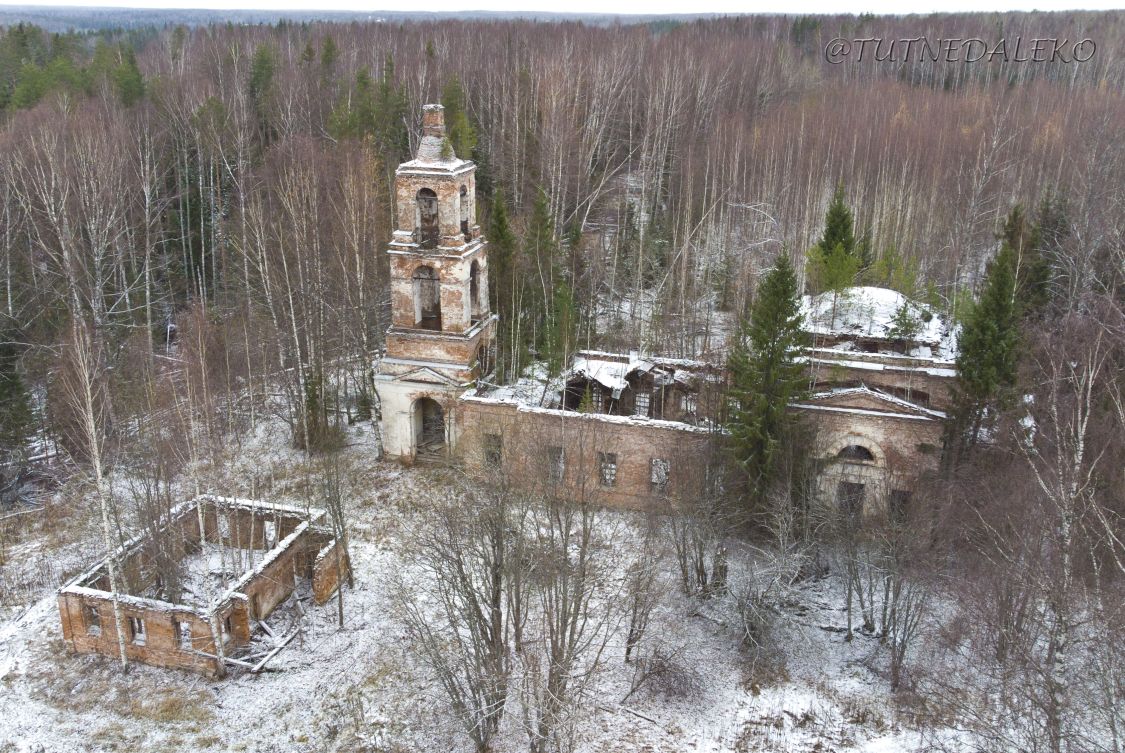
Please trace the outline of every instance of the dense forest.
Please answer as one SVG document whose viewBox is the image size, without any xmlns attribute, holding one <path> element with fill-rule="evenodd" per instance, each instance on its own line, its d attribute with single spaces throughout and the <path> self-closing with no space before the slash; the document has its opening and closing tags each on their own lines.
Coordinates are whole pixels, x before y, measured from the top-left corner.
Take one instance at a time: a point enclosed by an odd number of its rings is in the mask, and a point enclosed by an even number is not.
<svg viewBox="0 0 1125 753">
<path fill-rule="evenodd" d="M 1030 15 L 913 19 L 765 17 L 602 27 L 516 22 L 181 27 L 116 34 L 48 34 L 33 26 L 13 25 L 0 37 L 0 103 L 4 114 L 2 307 L 7 340 L 17 344 L 25 378 L 40 386 L 54 366 L 50 353 L 74 321 L 86 322 L 116 355 L 129 343 L 153 354 L 193 309 L 244 329 L 227 335 L 266 351 L 241 354 L 239 364 L 309 365 L 328 355 L 374 353 L 384 327 L 386 298 L 379 249 L 387 237 L 392 169 L 410 154 L 422 103 L 444 101 L 456 151 L 480 163 L 481 224 L 492 237 L 494 295 L 504 322 L 504 375 L 511 377 L 543 350 L 558 319 L 572 322 L 576 344 L 714 357 L 724 345 L 716 312 L 742 311 L 762 265 L 782 248 L 798 261 L 814 240 L 833 188 L 843 184 L 880 285 L 894 283 L 948 312 L 979 282 L 1004 217 L 1016 204 L 1051 213 L 1076 261 L 1063 285 L 1072 292 L 1112 283 L 1119 272 L 1109 251 L 1119 239 L 1124 65 L 1113 53 L 1122 34 L 1118 15 Z M 1084 63 L 824 62 L 823 44 L 834 35 L 899 37 L 906 34 L 1095 37 L 1099 51 Z"/>
<path fill-rule="evenodd" d="M 854 589 L 864 624 L 875 634 L 877 592 L 885 605 L 947 604 L 930 636 L 954 647 L 909 681 L 918 726 L 970 729 L 978 750 L 1123 750 L 1122 549 L 1125 320 L 1125 18 L 1119 13 L 898 16 L 747 17 L 603 24 L 483 20 L 184 26 L 62 34 L 19 23 L 0 31 L 0 501 L 10 504 L 34 475 L 29 466 L 83 468 L 108 532 L 115 469 L 142 469 L 155 497 L 187 479 L 198 491 L 231 476 L 217 459 L 268 417 L 287 426 L 286 444 L 307 451 L 340 446 L 343 427 L 379 413 L 372 373 L 390 317 L 386 244 L 391 234 L 394 168 L 414 153 L 424 103 L 442 102 L 452 150 L 477 164 L 478 220 L 489 243 L 490 298 L 499 317 L 498 381 L 515 381 L 537 362 L 556 374 L 581 347 L 745 363 L 745 344 L 769 341 L 754 316 L 770 300 L 793 307 L 796 295 L 860 283 L 894 288 L 962 327 L 961 375 L 941 479 L 930 479 L 912 535 L 880 533 L 860 547 L 852 530 L 836 550 L 848 579 L 849 641 Z M 834 38 L 1094 39 L 1097 51 L 1085 62 L 825 60 L 825 45 Z M 752 640 L 767 644 L 768 623 L 809 563 L 821 564 L 820 530 L 803 529 L 801 543 L 780 542 L 788 585 L 765 587 L 742 613 Z M 721 521 L 694 538 L 703 572 L 726 567 Z M 776 499 L 800 454 L 778 452 L 777 473 L 760 473 L 758 500 Z M 898 672 L 921 629 L 915 613 L 907 637 L 888 644 Z M 760 382 L 733 385 L 752 395 Z"/>
</svg>

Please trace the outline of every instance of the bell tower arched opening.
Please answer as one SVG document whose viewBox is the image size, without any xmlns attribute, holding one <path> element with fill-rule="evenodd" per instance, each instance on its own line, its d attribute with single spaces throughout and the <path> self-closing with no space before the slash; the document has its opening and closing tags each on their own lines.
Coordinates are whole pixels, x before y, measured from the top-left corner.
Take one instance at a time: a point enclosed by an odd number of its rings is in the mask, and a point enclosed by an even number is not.
<svg viewBox="0 0 1125 753">
<path fill-rule="evenodd" d="M 440 295 L 440 281 L 437 274 L 433 268 L 428 266 L 421 266 L 414 270 L 412 278 L 416 328 L 438 331 L 442 330 Z"/>
<path fill-rule="evenodd" d="M 479 322 L 482 317 L 480 270 L 480 266 L 477 260 L 473 260 L 470 266 L 469 281 L 470 310 L 471 314 L 470 319 L 473 324 Z"/>
<path fill-rule="evenodd" d="M 461 185 L 459 195 L 460 228 L 466 243 L 472 240 L 470 228 L 470 199 L 467 186 Z"/>
<path fill-rule="evenodd" d="M 416 242 L 424 249 L 433 249 L 437 247 L 440 235 L 439 214 L 438 208 L 439 204 L 437 194 L 430 188 L 421 188 L 416 195 L 416 226 L 415 230 Z"/>
</svg>

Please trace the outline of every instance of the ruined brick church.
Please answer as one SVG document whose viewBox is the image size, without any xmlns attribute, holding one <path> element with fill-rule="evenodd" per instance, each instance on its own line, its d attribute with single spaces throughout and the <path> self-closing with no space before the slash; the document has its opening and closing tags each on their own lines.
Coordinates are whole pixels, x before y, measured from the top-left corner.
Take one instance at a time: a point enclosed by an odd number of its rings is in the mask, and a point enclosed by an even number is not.
<svg viewBox="0 0 1125 753">
<path fill-rule="evenodd" d="M 644 509 L 698 493 L 700 474 L 719 428 L 726 376 L 723 367 L 691 360 L 584 351 L 577 354 L 565 376 L 556 382 L 493 386 L 496 319 L 489 306 L 486 244 L 476 220 L 474 163 L 457 158 L 446 139 L 441 105 L 426 105 L 423 112 L 423 135 L 415 157 L 396 169 L 396 226 L 388 248 L 393 315 L 376 381 L 385 454 L 409 464 L 448 457 L 503 471 L 506 479 L 523 486 L 544 486 L 597 503 Z M 940 318 L 894 291 L 860 286 L 832 299 L 831 294 L 804 298 L 802 312 L 813 344 L 804 353 L 812 394 L 790 408 L 808 417 L 815 428 L 819 494 L 825 501 L 873 514 L 905 505 L 920 475 L 937 466 L 954 369 L 955 335 Z M 904 336 L 891 319 L 904 306 L 919 321 L 918 331 Z"/>
</svg>

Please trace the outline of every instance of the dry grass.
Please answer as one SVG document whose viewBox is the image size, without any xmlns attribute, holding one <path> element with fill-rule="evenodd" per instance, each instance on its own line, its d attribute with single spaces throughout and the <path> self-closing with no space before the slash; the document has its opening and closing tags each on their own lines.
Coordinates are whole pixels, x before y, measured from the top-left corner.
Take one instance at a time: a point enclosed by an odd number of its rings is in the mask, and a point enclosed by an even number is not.
<svg viewBox="0 0 1125 753">
<path fill-rule="evenodd" d="M 178 724 L 188 722 L 200 724 L 211 721 L 214 715 L 209 707 L 210 697 L 204 692 L 185 693 L 170 691 L 165 691 L 131 702 L 129 709 L 129 715 L 135 718 L 141 718 L 165 724 Z"/>
</svg>

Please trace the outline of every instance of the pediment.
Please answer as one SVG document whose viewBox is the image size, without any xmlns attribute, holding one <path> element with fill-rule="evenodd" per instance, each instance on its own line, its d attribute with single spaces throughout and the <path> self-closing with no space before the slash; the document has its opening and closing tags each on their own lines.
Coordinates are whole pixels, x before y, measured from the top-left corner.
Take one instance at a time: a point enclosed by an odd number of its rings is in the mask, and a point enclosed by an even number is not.
<svg viewBox="0 0 1125 753">
<path fill-rule="evenodd" d="M 453 386 L 461 386 L 457 380 L 448 377 L 428 367 L 419 367 L 403 374 L 396 376 L 396 380 Z"/>
<path fill-rule="evenodd" d="M 865 388 L 858 388 L 820 393 L 802 401 L 801 405 L 848 410 L 858 410 L 930 418 L 939 417 L 939 413 L 908 401 Z"/>
</svg>

